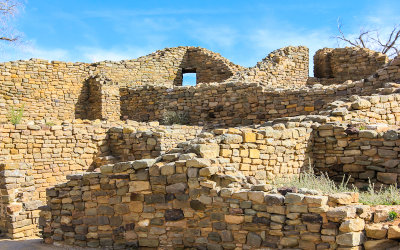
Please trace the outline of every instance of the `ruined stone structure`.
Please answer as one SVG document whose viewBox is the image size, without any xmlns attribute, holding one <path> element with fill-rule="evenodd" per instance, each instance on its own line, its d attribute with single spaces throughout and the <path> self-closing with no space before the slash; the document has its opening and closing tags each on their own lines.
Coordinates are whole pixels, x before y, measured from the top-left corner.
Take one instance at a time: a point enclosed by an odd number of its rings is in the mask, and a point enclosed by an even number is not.
<svg viewBox="0 0 400 250">
<path fill-rule="evenodd" d="M 300 46 L 283 48 L 272 52 L 254 67 L 245 68 L 231 62 L 220 55 L 202 48 L 192 47 L 168 48 L 133 60 L 116 62 L 82 63 L 49 62 L 36 59 L 0 64 L 0 188 L 2 197 L 0 205 L 0 230 L 10 238 L 23 238 L 38 234 L 48 243 L 120 249 L 130 247 L 222 249 L 289 249 L 375 249 L 399 246 L 400 226 L 381 224 L 389 208 L 378 209 L 358 204 L 357 193 L 326 194 L 313 190 L 276 189 L 271 184 L 277 179 L 295 177 L 306 168 L 313 167 L 317 173 L 325 172 L 336 181 L 351 174 L 350 183 L 362 188 L 370 181 L 379 186 L 397 185 L 400 181 L 399 138 L 400 112 L 400 57 L 390 60 L 382 54 L 359 48 L 320 49 L 314 57 L 314 77 L 308 77 L 308 49 Z M 24 106 L 22 123 L 14 125 L 9 122 L 10 109 Z M 171 113 L 185 115 L 184 125 L 165 125 L 165 115 Z M 181 86 L 184 73 L 197 73 L 197 86 Z"/>
</svg>

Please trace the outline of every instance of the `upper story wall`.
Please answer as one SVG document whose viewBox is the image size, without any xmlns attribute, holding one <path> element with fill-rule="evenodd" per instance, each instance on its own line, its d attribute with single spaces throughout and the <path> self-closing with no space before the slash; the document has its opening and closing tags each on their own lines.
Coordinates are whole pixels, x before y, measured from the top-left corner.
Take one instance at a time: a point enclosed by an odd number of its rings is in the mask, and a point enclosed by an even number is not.
<svg viewBox="0 0 400 250">
<path fill-rule="evenodd" d="M 3 122 L 7 120 L 7 114 L 11 107 L 24 105 L 25 114 L 29 114 L 30 119 L 69 119 L 80 113 L 84 108 L 81 101 L 84 82 L 88 75 L 86 63 L 70 63 L 54 61 L 50 62 L 44 60 L 32 59 L 27 61 L 20 61 L 1 63 L 0 66 L 0 121 Z"/>
<path fill-rule="evenodd" d="M 274 51 L 272 52 L 260 62 L 259 62 L 254 66 L 242 71 L 237 72 L 230 80 L 232 82 L 236 81 L 257 82 L 266 85 L 284 85 L 288 86 L 295 85 L 305 85 L 308 79 L 309 63 L 309 51 L 307 47 L 301 46 L 295 47 L 289 46 Z"/>
<path fill-rule="evenodd" d="M 167 48 L 133 60 L 117 62 L 101 62 L 95 64 L 96 72 L 121 84 L 126 85 L 143 85 L 147 84 L 168 86 L 169 87 L 182 85 L 182 73 L 197 73 L 197 83 L 221 82 L 227 79 L 237 71 L 243 69 L 241 66 L 235 64 L 224 58 L 219 54 L 200 47 L 181 47 Z"/>
<path fill-rule="evenodd" d="M 150 84 L 171 87 L 175 85 L 182 85 L 182 72 L 193 69 L 198 75 L 198 82 L 220 82 L 232 76 L 235 71 L 243 68 L 230 62 L 218 54 L 201 48 L 189 47 L 178 47 L 176 48 L 168 48 L 134 60 L 115 62 L 106 61 L 92 64 L 59 62 L 57 61 L 49 62 L 45 60 L 33 59 L 25 61 L 20 61 L 0 63 L 0 123 L 6 122 L 11 109 L 24 106 L 24 119 L 29 120 L 62 120 L 80 118 L 90 118 L 91 107 L 88 103 L 93 102 L 90 93 L 96 93 L 87 80 L 97 75 L 112 80 L 115 85 L 122 86 L 130 86 Z"/>
<path fill-rule="evenodd" d="M 380 68 L 389 61 L 388 57 L 381 53 L 364 48 L 350 47 L 338 48 L 334 49 L 330 48 L 319 49 L 314 56 L 314 76 L 318 78 L 334 78 L 339 81 L 352 80 L 357 80 L 366 78 L 375 73 Z"/>
</svg>

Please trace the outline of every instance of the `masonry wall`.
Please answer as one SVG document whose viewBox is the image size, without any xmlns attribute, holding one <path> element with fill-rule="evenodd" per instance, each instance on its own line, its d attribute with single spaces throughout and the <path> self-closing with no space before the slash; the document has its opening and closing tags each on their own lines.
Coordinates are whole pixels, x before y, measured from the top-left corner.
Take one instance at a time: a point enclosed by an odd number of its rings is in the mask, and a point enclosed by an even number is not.
<svg viewBox="0 0 400 250">
<path fill-rule="evenodd" d="M 101 173 L 70 176 L 70 181 L 48 191 L 49 210 L 41 213 L 41 222 L 45 242 L 86 247 L 142 248 L 147 247 L 169 249 L 182 248 L 233 249 L 237 248 L 250 249 L 270 248 L 275 249 L 287 248 L 310 249 L 362 249 L 375 249 L 400 246 L 396 240 L 399 231 L 397 225 L 390 225 L 385 230 L 382 224 L 377 223 L 385 220 L 386 211 L 378 211 L 374 213 L 370 207 L 357 204 L 359 195 L 355 193 L 346 193 L 330 195 L 322 195 L 310 190 L 299 193 L 291 189 L 282 189 L 280 193 L 270 193 L 265 185 L 254 185 L 243 183 L 247 188 L 234 186 L 233 182 L 223 182 L 229 175 L 231 179 L 237 177 L 228 169 L 222 169 L 215 165 L 208 166 L 204 158 L 191 158 L 187 155 L 183 154 L 164 163 L 146 162 L 127 162 L 112 166 L 103 167 Z"/>
<path fill-rule="evenodd" d="M 119 88 L 118 84 L 116 84 L 109 80 L 98 77 L 94 77 L 87 80 L 87 84 L 89 89 L 88 94 L 89 97 L 87 101 L 86 113 L 85 118 L 92 120 L 99 119 L 103 120 L 116 121 L 120 120 L 120 101 Z"/>
<path fill-rule="evenodd" d="M 189 115 L 191 124 L 206 124 L 218 126 L 230 126 L 255 124 L 276 118 L 311 114 L 316 113 L 324 108 L 326 104 L 340 98 L 356 94 L 376 92 L 376 87 L 370 82 L 354 82 L 340 85 L 326 86 L 319 88 L 299 88 L 283 90 L 263 87 L 259 84 L 238 83 L 234 84 L 202 85 L 194 87 L 184 87 L 169 89 L 164 87 L 150 86 L 135 88 L 121 88 L 121 115 L 133 120 L 144 121 L 161 121 L 166 111 L 185 112 Z"/>
<path fill-rule="evenodd" d="M 317 51 L 314 57 L 314 76 L 318 78 L 334 78 L 339 81 L 352 80 L 357 80 L 366 78 L 375 73 L 380 68 L 389 61 L 388 57 L 381 53 L 364 48 L 350 47 L 338 48 L 334 49 L 326 48 Z"/>
<path fill-rule="evenodd" d="M 155 158 L 176 147 L 180 143 L 194 139 L 202 131 L 202 127 L 179 125 L 175 125 L 173 126 L 154 129 L 153 131 L 137 129 L 138 128 L 126 126 L 122 128 L 118 127 L 111 128 L 109 131 L 109 141 L 108 139 L 111 155 L 118 158 L 121 161 L 127 161 L 141 159 Z"/>
<path fill-rule="evenodd" d="M 0 63 L 0 122 L 7 122 L 7 115 L 12 107 L 20 107 L 24 104 L 24 114 L 31 119 L 39 120 L 43 119 L 48 120 L 60 119 L 61 120 L 74 118 L 75 116 L 80 117 L 85 109 L 83 100 L 86 98 L 82 90 L 87 74 L 86 69 L 87 65 L 83 63 L 50 62 L 36 59 L 26 61 L 20 61 Z"/>
<path fill-rule="evenodd" d="M 400 180 L 398 175 L 400 166 L 399 153 L 400 140 L 398 131 L 394 130 L 389 130 L 386 132 L 378 132 L 374 130 L 357 129 L 353 130 L 353 134 L 346 134 L 346 125 L 330 124 L 320 126 L 314 130 L 314 138 L 313 155 L 315 168 L 322 172 L 327 172 L 334 180 L 341 181 L 344 175 L 350 177 L 350 183 L 354 183 L 358 187 L 364 188 L 368 185 L 369 180 L 377 186 L 382 185 L 390 185 L 398 183 Z"/>
<path fill-rule="evenodd" d="M 214 130 L 215 133 L 224 133 L 218 137 L 220 151 L 218 156 L 224 160 L 223 166 L 231 167 L 239 170 L 245 176 L 251 176 L 260 181 L 270 183 L 279 178 L 287 178 L 299 175 L 300 171 L 308 168 L 312 162 L 310 153 L 313 140 L 311 136 L 311 123 L 299 123 L 291 122 L 286 125 L 282 123 L 272 126 L 267 126 L 256 129 L 220 129 Z"/>
<path fill-rule="evenodd" d="M 98 167 L 125 159 L 135 160 L 157 156 L 174 147 L 179 143 L 194 138 L 202 129 L 198 127 L 174 126 L 168 128 L 154 124 L 144 124 L 134 123 L 120 128 L 115 128 L 116 124 L 102 122 L 82 123 L 75 121 L 75 123 L 56 125 L 50 127 L 35 125 L 1 125 L 0 130 L 0 186 L 3 197 L 3 204 L 0 210 L 0 229 L 8 232 L 8 236 L 15 238 L 28 237 L 37 233 L 38 207 L 44 204 L 46 197 L 46 189 L 55 185 L 66 181 L 66 175 L 87 172 L 98 171 Z M 24 194 L 25 189 L 30 198 L 17 198 L 18 194 Z M 34 204 L 29 203 L 32 201 L 39 202 Z M 19 203 L 14 206 L 15 202 Z"/>
<path fill-rule="evenodd" d="M 20 107 L 24 105 L 25 120 L 62 120 L 78 118 L 86 118 L 92 115 L 87 109 L 89 103 L 94 97 L 90 96 L 90 85 L 86 82 L 89 78 L 99 75 L 106 79 L 110 79 L 119 86 L 130 86 L 150 84 L 155 85 L 161 85 L 170 87 L 182 84 L 182 69 L 189 68 L 195 68 L 198 75 L 198 81 L 205 82 L 219 82 L 228 78 L 236 71 L 243 68 L 230 62 L 218 54 L 201 48 L 189 47 L 177 47 L 175 48 L 168 48 L 134 60 L 115 62 L 106 61 L 92 64 L 80 63 L 71 63 L 55 61 L 51 62 L 35 59 L 2 63 L 0 65 L 0 122 L 7 122 L 7 117 L 12 107 Z M 104 89 L 110 86 L 103 86 Z"/>
<path fill-rule="evenodd" d="M 238 72 L 227 81 L 230 82 L 247 82 L 251 83 L 256 82 L 265 85 L 277 85 L 283 87 L 290 87 L 298 85 L 305 85 L 307 81 L 309 73 L 308 71 L 309 63 L 309 52 L 308 48 L 301 46 L 293 47 L 295 46 L 289 46 L 274 51 L 254 66 Z"/>
</svg>

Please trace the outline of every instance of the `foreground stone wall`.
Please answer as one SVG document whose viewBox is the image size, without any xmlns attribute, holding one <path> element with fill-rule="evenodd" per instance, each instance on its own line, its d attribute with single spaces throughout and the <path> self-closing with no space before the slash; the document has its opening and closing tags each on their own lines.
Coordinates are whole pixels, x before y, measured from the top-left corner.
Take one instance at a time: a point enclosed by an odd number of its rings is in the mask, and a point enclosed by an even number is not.
<svg viewBox="0 0 400 250">
<path fill-rule="evenodd" d="M 355 80 L 366 78 L 375 73 L 380 68 L 389 61 L 388 57 L 381 53 L 364 48 L 350 47 L 344 48 L 335 48 L 337 49 L 326 48 L 318 50 L 314 56 L 314 76 L 318 78 L 334 78 L 338 81 Z"/>
<path fill-rule="evenodd" d="M 375 130 L 361 129 L 352 129 L 346 133 L 346 125 L 326 124 L 318 127 L 314 132 L 314 137 L 313 156 L 316 169 L 322 172 L 327 172 L 334 180 L 341 181 L 344 175 L 350 177 L 350 182 L 361 188 L 367 186 L 370 181 L 378 186 L 395 184 L 400 181 L 398 174 L 400 165 L 399 154 L 400 139 L 398 131 L 394 130 L 390 130 L 386 132 L 378 132 Z"/>
<path fill-rule="evenodd" d="M 7 163 L 9 164 L 0 163 L 0 189 L 2 197 L 0 204 L 0 230 L 2 235 L 13 238 L 31 237 L 33 235 L 37 235 L 39 231 L 37 225 L 39 221 L 39 212 L 38 207 L 44 204 L 36 199 L 34 179 L 32 175 L 33 172 L 30 164 L 22 163 Z"/>
<path fill-rule="evenodd" d="M 380 222 L 388 217 L 384 210 L 373 213 L 369 206 L 358 205 L 358 194 L 350 193 L 323 195 L 311 190 L 301 190 L 301 193 L 295 193 L 290 189 L 282 189 L 280 193 L 270 193 L 266 185 L 252 185 L 242 180 L 232 169 L 219 167 L 215 162 L 189 154 L 176 154 L 167 161 L 157 163 L 153 160 L 145 160 L 119 163 L 115 165 L 103 166 L 100 173 L 70 176 L 67 183 L 59 185 L 48 191 L 48 210 L 41 212 L 41 222 L 45 242 L 86 247 L 112 247 L 120 250 L 129 247 L 147 247 L 169 249 L 188 247 L 215 249 L 253 249 L 268 248 L 277 249 L 286 248 L 309 249 L 362 249 L 377 249 L 387 247 L 398 247 L 399 243 L 395 241 L 399 236 L 399 226 L 393 225 L 385 229 L 382 224 L 373 224 L 372 220 Z"/>
<path fill-rule="evenodd" d="M 38 207 L 44 204 L 46 197 L 46 189 L 55 185 L 66 181 L 66 176 L 70 174 L 95 171 L 99 166 L 124 159 L 140 159 L 158 156 L 179 143 L 194 138 L 202 129 L 198 127 L 176 126 L 167 127 L 156 124 L 141 124 L 133 122 L 118 127 L 114 124 L 105 122 L 83 123 L 77 120 L 71 123 L 65 122 L 61 125 L 55 125 L 50 127 L 37 125 L 1 125 L 0 130 L 0 175 L 0 182 L 3 198 L 3 204 L 0 210 L 0 226 L 10 237 L 17 238 L 32 236 L 37 230 Z M 15 201 L 19 204 L 14 206 Z M 14 207 L 18 208 L 14 212 Z M 34 201 L 38 203 L 31 204 Z"/>
</svg>

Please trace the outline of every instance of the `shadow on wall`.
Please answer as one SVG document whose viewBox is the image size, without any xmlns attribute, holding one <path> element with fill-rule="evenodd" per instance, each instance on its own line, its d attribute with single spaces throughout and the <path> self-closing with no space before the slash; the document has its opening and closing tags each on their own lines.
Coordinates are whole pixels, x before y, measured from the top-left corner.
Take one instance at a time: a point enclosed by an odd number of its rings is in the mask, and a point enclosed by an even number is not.
<svg viewBox="0 0 400 250">
<path fill-rule="evenodd" d="M 188 48 L 185 53 L 180 65 L 176 76 L 174 80 L 174 86 L 182 86 L 183 76 L 184 73 L 196 73 L 197 76 L 196 83 L 201 83 L 222 82 L 230 78 L 233 74 L 232 70 L 227 66 L 225 62 L 218 58 L 217 59 L 215 54 L 211 52 L 207 55 L 207 51 L 203 50 L 200 48 Z"/>
<path fill-rule="evenodd" d="M 88 118 L 89 94 L 89 79 L 85 81 L 83 85 L 80 93 L 78 97 L 77 101 L 75 105 L 75 119 L 86 119 Z"/>
</svg>

